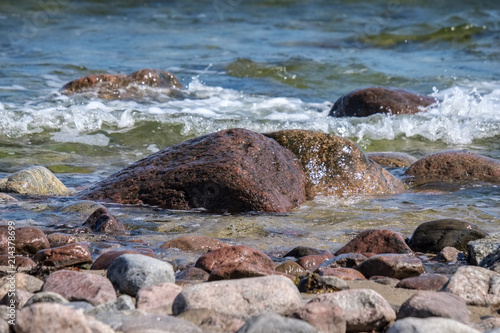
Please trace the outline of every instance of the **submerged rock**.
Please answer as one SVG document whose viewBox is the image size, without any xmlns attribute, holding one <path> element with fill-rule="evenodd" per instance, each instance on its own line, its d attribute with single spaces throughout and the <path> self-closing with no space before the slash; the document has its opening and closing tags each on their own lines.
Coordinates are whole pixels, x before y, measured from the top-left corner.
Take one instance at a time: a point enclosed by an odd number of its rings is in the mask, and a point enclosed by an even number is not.
<svg viewBox="0 0 500 333">
<path fill-rule="evenodd" d="M 335 195 L 340 196 L 394 194 L 402 192 L 404 188 L 403 183 L 389 173 L 378 164 L 367 158 L 363 151 L 353 142 L 334 135 L 304 130 L 286 130 L 264 134 L 275 140 L 284 147 L 290 150 L 297 156 L 301 163 L 307 178 L 306 185 L 306 194 L 309 199 L 319 195 Z"/>
<path fill-rule="evenodd" d="M 66 196 L 72 194 L 66 187 L 51 171 L 44 167 L 40 166 L 36 166 L 34 167 L 20 171 L 6 178 L 0 179 L 0 192 L 9 192 L 32 195 L 57 195 Z"/>
<path fill-rule="evenodd" d="M 139 94 L 142 85 L 154 88 L 175 89 L 183 89 L 182 85 L 176 77 L 171 73 L 156 69 L 142 69 L 130 75 L 112 74 L 95 74 L 80 78 L 70 82 L 63 86 L 61 90 L 61 94 L 70 95 L 76 93 L 89 93 L 96 94 L 98 98 L 111 99 L 131 98 Z"/>
<path fill-rule="evenodd" d="M 116 219 L 106 208 L 100 207 L 90 215 L 87 219 L 83 224 L 83 226 L 88 227 L 95 232 L 106 232 L 104 233 L 113 232 L 122 232 L 126 230 L 125 226 L 118 221 Z"/>
<path fill-rule="evenodd" d="M 392 168 L 397 167 L 397 168 L 408 167 L 417 161 L 417 158 L 408 154 L 399 152 L 374 152 L 372 153 L 366 153 L 367 157 L 384 167 L 388 167 Z"/>
<path fill-rule="evenodd" d="M 153 154 L 137 162 L 80 193 L 77 197 L 95 200 L 111 201 L 126 204 L 143 204 L 172 209 L 204 208 L 211 211 L 224 211 L 241 212 L 246 211 L 285 212 L 302 203 L 305 199 L 304 187 L 305 177 L 300 165 L 293 154 L 272 140 L 260 134 L 243 129 L 230 129 L 192 139 Z"/>
<path fill-rule="evenodd" d="M 225 246 L 229 246 L 229 244 L 223 242 L 217 239 L 210 237 L 202 235 L 184 235 L 186 236 L 181 236 L 166 242 L 159 247 L 162 249 L 176 248 L 182 251 L 191 251 L 208 252 L 213 251 Z"/>
<path fill-rule="evenodd" d="M 439 219 L 420 224 L 415 230 L 409 242 L 410 247 L 415 251 L 435 253 L 439 253 L 444 247 L 453 247 L 461 251 L 467 251 L 467 244 L 471 241 L 486 237 L 487 233 L 480 229 L 477 225 L 458 219 Z"/>
<path fill-rule="evenodd" d="M 430 183 L 466 183 L 483 182 L 495 184 L 500 184 L 500 160 L 489 158 L 476 153 L 464 151 L 443 151 L 425 157 L 412 164 L 404 174 L 411 177 L 406 181 L 414 186 Z"/>
<path fill-rule="evenodd" d="M 402 89 L 379 87 L 372 87 L 368 88 L 355 90 L 339 98 L 334 104 L 328 116 L 339 117 L 366 117 L 371 115 L 380 113 L 397 115 L 400 114 L 413 114 L 424 111 L 426 107 L 436 102 L 434 98 L 413 93 Z"/>
</svg>

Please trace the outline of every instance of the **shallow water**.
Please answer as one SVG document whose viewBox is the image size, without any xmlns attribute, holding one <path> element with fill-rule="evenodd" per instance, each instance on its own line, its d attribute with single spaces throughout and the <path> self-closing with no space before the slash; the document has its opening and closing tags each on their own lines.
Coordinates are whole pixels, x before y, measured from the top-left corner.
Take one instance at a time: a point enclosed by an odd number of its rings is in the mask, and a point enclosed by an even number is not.
<svg viewBox="0 0 500 333">
<path fill-rule="evenodd" d="M 119 6 L 98 1 L 38 0 L 18 2 L 7 0 L 0 4 L 0 177 L 34 165 L 49 166 L 67 186 L 77 192 L 146 155 L 190 138 L 227 128 L 241 127 L 260 132 L 297 128 L 326 132 L 351 139 L 366 151 L 402 151 L 418 157 L 447 149 L 466 149 L 500 159 L 500 97 L 499 8 L 496 1 L 314 1 L 270 0 L 246 2 L 240 1 L 121 1 Z M 365 228 L 390 228 L 410 236 L 416 226 L 422 222 L 445 217 L 465 219 L 491 232 L 500 230 L 500 190 L 495 186 L 455 187 L 414 191 L 391 197 L 339 199 L 320 198 L 307 202 L 289 214 L 255 214 L 221 215 L 202 212 L 181 212 L 109 204 L 112 213 L 130 229 L 130 235 L 116 238 L 109 236 L 79 236 L 93 242 L 97 252 L 109 246 L 146 246 L 156 248 L 163 242 L 184 233 L 203 234 L 257 247 L 270 253 L 278 253 L 298 244 L 334 250 Z M 114 73 L 129 74 L 142 68 L 158 68 L 175 73 L 187 89 L 175 95 L 163 90 L 145 89 L 143 98 L 132 101 L 111 101 L 81 96 L 63 96 L 57 91 L 68 81 L 94 73 Z M 326 115 L 336 99 L 351 90 L 368 86 L 394 86 L 437 97 L 441 101 L 425 113 L 399 116 L 376 115 L 366 118 L 331 118 Z M 67 230 L 83 221 L 88 215 L 61 210 L 71 199 L 17 197 L 21 203 L 1 205 L 0 212 L 1 221 L 15 220 L 19 226 L 30 225 L 50 230 Z M 171 260 L 185 256 L 173 251 L 161 252 L 157 253 Z M 390 170 L 399 177 L 403 170 Z"/>
</svg>

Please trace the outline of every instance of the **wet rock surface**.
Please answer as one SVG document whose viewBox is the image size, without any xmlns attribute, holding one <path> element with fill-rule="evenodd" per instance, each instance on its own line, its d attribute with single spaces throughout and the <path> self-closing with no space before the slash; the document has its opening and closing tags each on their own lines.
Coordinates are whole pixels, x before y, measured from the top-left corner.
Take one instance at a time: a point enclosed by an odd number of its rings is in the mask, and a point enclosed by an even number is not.
<svg viewBox="0 0 500 333">
<path fill-rule="evenodd" d="M 247 263 L 259 267 L 265 271 L 273 271 L 275 270 L 273 261 L 265 254 L 259 250 L 248 247 L 248 246 L 239 245 L 237 246 L 230 246 L 221 248 L 203 255 L 199 257 L 195 265 L 195 267 L 201 268 L 210 273 L 215 269 L 231 264 L 240 263 Z"/>
<path fill-rule="evenodd" d="M 355 90 L 339 98 L 334 104 L 328 116 L 339 117 L 364 117 L 380 113 L 387 113 L 396 115 L 401 114 L 413 114 L 423 112 L 426 107 L 436 102 L 434 98 L 413 93 L 402 89 L 379 87 L 372 87 L 368 88 Z"/>
<path fill-rule="evenodd" d="M 405 237 L 400 233 L 385 229 L 380 230 L 370 229 L 361 232 L 344 246 L 335 253 L 336 256 L 347 253 L 373 253 L 377 254 L 392 253 L 412 253 L 410 247 L 406 244 Z"/>
<path fill-rule="evenodd" d="M 405 153 L 397 152 L 373 152 L 371 153 L 366 153 L 366 156 L 375 162 L 384 167 L 389 168 L 399 168 L 408 167 L 417 161 L 417 158 L 411 155 Z"/>
<path fill-rule="evenodd" d="M 467 244 L 471 241 L 486 237 L 487 233 L 481 229 L 476 225 L 466 221 L 457 219 L 441 219 L 423 223 L 418 226 L 414 232 L 409 242 L 410 247 L 415 251 L 437 253 L 446 247 L 454 247 L 461 251 L 467 251 Z"/>
<path fill-rule="evenodd" d="M 175 282 L 175 275 L 171 264 L 160 260 L 139 254 L 123 254 L 114 260 L 108 268 L 106 275 L 116 289 L 122 293 L 135 297 L 138 291 L 142 288 L 158 284 Z"/>
<path fill-rule="evenodd" d="M 264 134 L 275 140 L 284 147 L 292 151 L 300 161 L 306 176 L 306 194 L 309 199 L 319 195 L 334 195 L 343 197 L 357 195 L 393 194 L 402 192 L 404 188 L 403 183 L 390 174 L 376 163 L 367 158 L 363 151 L 352 141 L 333 135 L 303 130 L 286 130 Z"/>
<path fill-rule="evenodd" d="M 62 267 L 85 263 L 92 263 L 92 253 L 90 244 L 86 242 L 80 242 L 38 251 L 33 258 L 37 263 L 45 265 L 45 266 Z"/>
<path fill-rule="evenodd" d="M 292 153 L 265 136 L 243 129 L 232 129 L 210 134 L 186 141 L 151 155 L 137 162 L 78 194 L 79 198 L 108 201 L 126 204 L 143 204 L 172 209 L 204 208 L 211 211 L 223 211 L 242 212 L 246 211 L 285 212 L 302 203 L 305 199 L 304 185 L 305 179 L 303 171 Z"/>
<path fill-rule="evenodd" d="M 313 270 L 315 269 L 334 256 L 332 253 L 327 251 L 321 254 L 315 255 L 310 255 L 299 258 L 296 262 L 305 269 L 308 270 Z"/>
<path fill-rule="evenodd" d="M 80 78 L 68 83 L 61 88 L 61 94 L 70 95 L 77 93 L 95 94 L 97 97 L 107 99 L 128 99 L 140 96 L 141 87 L 147 86 L 152 88 L 175 89 L 183 89 L 182 85 L 176 77 L 171 73 L 156 69 L 142 69 L 130 75 L 112 74 L 95 74 Z"/>
<path fill-rule="evenodd" d="M 15 242 L 13 242 L 15 247 L 15 253 L 19 255 L 32 255 L 36 253 L 41 250 L 46 249 L 50 247 L 47 237 L 40 229 L 32 227 L 20 227 L 15 229 Z M 0 228 L 0 233 L 5 237 L 9 237 L 9 232 L 7 228 Z M 6 243 L 3 249 L 5 255 L 7 251 L 7 245 Z"/>
<path fill-rule="evenodd" d="M 470 182 L 474 183 L 481 182 L 496 184 L 500 184 L 500 161 L 495 159 L 489 158 L 476 153 L 465 151 L 445 151 L 429 155 L 419 160 L 410 166 L 404 174 L 413 178 L 407 180 L 414 186 L 430 183 L 463 183 Z"/>
<path fill-rule="evenodd" d="M 367 278 L 378 275 L 383 276 L 390 277 L 398 279 L 402 279 L 414 276 L 418 276 L 424 272 L 423 264 L 421 260 L 411 255 L 403 254 L 380 254 L 369 258 L 355 268 L 362 273 Z"/>
<path fill-rule="evenodd" d="M 17 172 L 6 178 L 0 180 L 0 192 L 10 192 L 22 194 L 36 195 L 40 195 L 44 196 L 49 195 L 55 195 L 66 196 L 72 194 L 61 181 L 51 172 L 46 168 L 41 166 L 37 166 Z"/>
<path fill-rule="evenodd" d="M 162 249 L 176 248 L 182 251 L 187 251 L 208 252 L 213 251 L 225 246 L 229 246 L 229 245 L 217 239 L 201 235 L 186 235 L 170 240 L 159 247 Z"/>
<path fill-rule="evenodd" d="M 57 293 L 71 301 L 74 300 L 79 301 L 84 300 L 94 305 L 98 305 L 116 299 L 116 294 L 112 284 L 108 279 L 102 276 L 89 273 L 65 270 L 61 270 L 53 273 L 48 276 L 43 286 L 43 291 L 51 291 Z"/>
<path fill-rule="evenodd" d="M 116 219 L 106 208 L 102 207 L 92 213 L 82 225 L 89 228 L 95 232 L 122 232 L 126 230 L 125 226 L 116 220 Z"/>
</svg>

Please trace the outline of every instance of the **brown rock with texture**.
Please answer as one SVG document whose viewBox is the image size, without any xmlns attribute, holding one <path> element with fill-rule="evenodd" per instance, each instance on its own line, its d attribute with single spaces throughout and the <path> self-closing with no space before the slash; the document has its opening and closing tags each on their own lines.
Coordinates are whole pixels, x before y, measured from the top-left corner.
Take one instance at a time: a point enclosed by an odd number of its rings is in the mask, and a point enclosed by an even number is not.
<svg viewBox="0 0 500 333">
<path fill-rule="evenodd" d="M 312 255 L 306 256 L 299 258 L 296 262 L 305 269 L 307 270 L 311 270 L 311 271 L 315 269 L 326 261 L 330 259 L 334 256 L 331 252 L 327 251 L 317 255 Z"/>
<path fill-rule="evenodd" d="M 116 220 L 116 219 L 105 207 L 100 207 L 90 215 L 87 219 L 82 225 L 89 228 L 95 232 L 103 232 L 107 233 L 112 232 L 122 232 L 126 230 L 125 226 Z"/>
<path fill-rule="evenodd" d="M 422 290 L 437 291 L 442 289 L 445 286 L 449 279 L 446 275 L 440 274 L 423 274 L 419 276 L 406 278 L 401 280 L 396 286 L 396 287 L 400 288 Z"/>
<path fill-rule="evenodd" d="M 424 272 L 423 264 L 421 260 L 411 255 L 405 254 L 380 254 L 369 258 L 359 265 L 356 269 L 362 273 L 367 278 L 378 275 L 390 277 L 398 279 L 402 279 L 415 276 L 418 276 Z"/>
<path fill-rule="evenodd" d="M 31 259 L 27 257 L 15 255 L 14 258 L 15 263 L 14 267 L 18 268 L 21 267 L 30 269 L 36 267 L 36 263 Z M 9 266 L 12 264 L 12 260 L 11 256 L 7 255 L 0 255 L 0 266 Z"/>
<path fill-rule="evenodd" d="M 248 246 L 239 245 L 237 246 L 232 246 L 224 247 L 214 251 L 205 254 L 198 258 L 195 267 L 201 268 L 210 273 L 217 268 L 225 265 L 237 263 L 248 263 L 261 268 L 263 270 L 269 270 L 274 271 L 274 263 L 268 256 L 259 250 L 248 247 Z"/>
<path fill-rule="evenodd" d="M 439 252 L 444 248 L 450 246 L 462 251 L 467 251 L 467 244 L 471 241 L 486 237 L 487 233 L 480 229 L 477 225 L 458 219 L 439 219 L 420 224 L 415 230 L 409 242 L 410 247 L 415 251 L 435 253 Z"/>
<path fill-rule="evenodd" d="M 401 89 L 381 87 L 372 87 L 368 88 L 355 90 L 339 98 L 334 104 L 328 116 L 339 117 L 366 117 L 375 114 L 381 113 L 398 115 L 399 114 L 413 114 L 424 111 L 426 107 L 436 102 L 435 98 L 417 94 Z"/>
<path fill-rule="evenodd" d="M 41 250 L 46 249 L 50 247 L 47 237 L 40 229 L 32 227 L 20 227 L 15 229 L 15 241 L 13 242 L 15 247 L 15 254 L 20 255 L 31 255 L 36 253 Z M 8 237 L 9 233 L 8 229 L 4 227 L 5 228 L 0 229 L 0 234 L 4 234 L 4 237 Z M 5 251 L 1 254 L 7 254 L 7 242 L 5 242 L 5 247 L 0 252 Z"/>
<path fill-rule="evenodd" d="M 336 268 L 340 267 L 353 268 L 357 266 L 362 262 L 368 258 L 360 253 L 344 253 L 336 256 L 326 261 L 317 268 L 318 272 L 328 268 Z"/>
<path fill-rule="evenodd" d="M 430 317 L 440 317 L 453 319 L 468 325 L 470 322 L 470 313 L 464 300 L 460 297 L 451 293 L 446 292 L 426 291 L 420 291 L 402 304 L 397 314 L 397 320 L 409 317 L 425 318 Z"/>
<path fill-rule="evenodd" d="M 319 270 L 317 270 L 320 275 L 325 276 L 332 276 L 337 277 L 344 280 L 366 280 L 366 278 L 363 274 L 353 268 L 339 267 L 332 268 L 334 267 L 331 268 L 326 268 Z"/>
<path fill-rule="evenodd" d="M 425 157 L 412 164 L 404 174 L 408 176 L 413 176 L 407 181 L 412 185 L 416 186 L 429 183 L 444 183 L 484 182 L 495 184 L 500 184 L 500 160 L 489 158 L 472 152 L 464 151 L 443 151 Z"/>
<path fill-rule="evenodd" d="M 156 257 L 153 250 L 148 248 L 141 248 L 143 249 L 125 250 L 113 250 L 105 252 L 98 257 L 93 263 L 90 269 L 93 270 L 103 270 L 108 268 L 109 266 L 115 259 L 124 254 L 140 254 L 148 256 L 153 258 L 157 258 Z"/>
<path fill-rule="evenodd" d="M 302 266 L 295 262 L 286 262 L 279 265 L 275 268 L 276 271 L 297 277 L 301 277 L 306 276 L 307 272 Z"/>
<path fill-rule="evenodd" d="M 237 279 L 253 277 L 272 275 L 276 272 L 274 269 L 265 268 L 258 264 L 255 265 L 248 262 L 233 262 L 231 263 L 225 264 L 217 267 L 212 270 L 208 278 L 208 281 L 224 280 L 231 279 Z"/>
<path fill-rule="evenodd" d="M 96 94 L 98 98 L 111 99 L 130 98 L 139 94 L 140 86 L 147 86 L 155 88 L 174 89 L 183 89 L 182 85 L 176 77 L 171 73 L 156 69 L 142 69 L 130 75 L 112 74 L 95 74 L 80 78 L 70 82 L 63 86 L 61 90 L 61 94 L 71 95 L 75 93 L 89 93 Z"/>
<path fill-rule="evenodd" d="M 336 333 L 346 333 L 346 321 L 344 318 L 344 311 L 341 307 L 317 302 L 311 302 L 296 310 L 292 315 L 292 317 L 306 321 L 321 332 Z"/>
<path fill-rule="evenodd" d="M 367 158 L 363 151 L 352 141 L 334 135 L 304 130 L 286 130 L 264 134 L 275 140 L 284 147 L 290 150 L 297 156 L 301 163 L 307 178 L 306 187 L 306 194 L 309 199 L 319 195 L 334 195 L 339 196 L 393 194 L 404 191 L 404 186 L 402 182 L 390 174 L 378 164 Z"/>
<path fill-rule="evenodd" d="M 88 333 L 92 333 L 85 316 L 83 312 L 64 305 L 53 303 L 36 303 L 19 311 L 16 320 L 15 333 L 34 333 L 55 332 Z"/>
<path fill-rule="evenodd" d="M 400 233 L 385 229 L 380 230 L 370 229 L 361 232 L 344 246 L 335 253 L 337 256 L 346 253 L 374 253 L 378 254 L 391 253 L 409 254 L 413 252 L 407 244 L 406 245 L 405 237 Z"/>
<path fill-rule="evenodd" d="M 213 251 L 225 246 L 229 246 L 230 245 L 211 237 L 200 235 L 186 235 L 171 240 L 167 242 L 160 246 L 161 249 L 176 248 L 182 251 L 191 251 L 208 252 Z"/>
<path fill-rule="evenodd" d="M 75 243 L 66 245 L 59 247 L 38 251 L 33 258 L 37 263 L 40 263 L 46 266 L 61 267 L 71 266 L 72 265 L 86 263 L 92 263 L 92 257 L 90 244 L 85 242 Z"/>
<path fill-rule="evenodd" d="M 77 197 L 94 200 L 110 201 L 126 204 L 142 204 L 174 209 L 204 208 L 211 211 L 221 211 L 242 212 L 246 211 L 285 212 L 302 203 L 305 199 L 305 176 L 299 163 L 291 152 L 281 146 L 273 140 L 254 132 L 236 128 L 222 131 L 195 138 L 176 145 L 151 155 L 135 163 L 84 191 L 79 193 Z"/>
<path fill-rule="evenodd" d="M 51 273 L 47 278 L 43 286 L 42 291 L 51 291 L 59 294 L 70 301 L 86 301 L 94 305 L 102 304 L 116 299 L 116 293 L 111 281 L 104 277 L 99 275 L 88 273 L 66 270 L 62 270 Z"/>
<path fill-rule="evenodd" d="M 61 233 L 52 233 L 47 235 L 47 238 L 50 244 L 50 247 L 57 247 L 77 242 L 77 240 L 75 236 Z"/>
<path fill-rule="evenodd" d="M 396 168 L 408 167 L 412 164 L 417 161 L 417 158 L 405 153 L 397 152 L 374 152 L 370 153 L 366 153 L 367 157 L 380 165 L 384 167 Z"/>
</svg>

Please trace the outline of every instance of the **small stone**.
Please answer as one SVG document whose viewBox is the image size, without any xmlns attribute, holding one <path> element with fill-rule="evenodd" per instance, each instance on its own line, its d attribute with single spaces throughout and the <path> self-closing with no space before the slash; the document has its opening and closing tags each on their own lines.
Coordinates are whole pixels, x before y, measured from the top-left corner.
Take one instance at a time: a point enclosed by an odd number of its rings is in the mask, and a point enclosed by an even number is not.
<svg viewBox="0 0 500 333">
<path fill-rule="evenodd" d="M 210 252 L 218 249 L 225 246 L 229 246 L 229 244 L 224 243 L 217 239 L 206 236 L 186 235 L 170 240 L 159 247 L 162 249 L 176 248 L 182 251 Z"/>
<path fill-rule="evenodd" d="M 15 253 L 18 255 L 31 255 L 36 253 L 41 250 L 49 248 L 50 246 L 49 242 L 46 236 L 40 229 L 31 227 L 20 227 L 15 229 Z M 0 233 L 8 234 L 9 231 L 5 228 L 4 230 L 0 229 Z M 7 254 L 5 251 L 3 254 Z"/>
<path fill-rule="evenodd" d="M 117 221 L 115 217 L 104 207 L 100 207 L 91 214 L 83 224 L 83 226 L 89 228 L 95 232 L 102 232 L 106 233 L 115 232 L 122 232 L 127 230 L 124 225 Z"/>
<path fill-rule="evenodd" d="M 137 309 L 143 310 L 151 314 L 163 314 L 168 315 L 172 314 L 172 305 L 175 299 L 183 289 L 181 287 L 171 283 L 163 283 L 165 284 L 151 286 L 142 288 L 136 293 L 136 305 Z"/>
<path fill-rule="evenodd" d="M 194 266 L 200 268 L 210 273 L 216 268 L 228 264 L 238 262 L 247 262 L 259 266 L 265 270 L 270 270 L 274 271 L 274 263 L 267 255 L 260 251 L 246 246 L 241 245 L 239 246 L 231 246 L 223 247 L 217 250 L 201 255 Z"/>
<path fill-rule="evenodd" d="M 441 290 L 445 286 L 449 279 L 446 275 L 438 274 L 423 274 L 419 276 L 406 278 L 401 280 L 396 286 L 396 287 L 400 288 L 421 290 L 425 290 L 436 291 Z"/>
<path fill-rule="evenodd" d="M 344 310 L 344 316 L 347 326 L 347 332 L 362 332 L 376 330 L 382 330 L 396 319 L 396 314 L 388 302 L 379 294 L 375 291 L 370 289 L 350 289 L 328 294 L 318 295 L 309 302 L 317 302 L 325 304 L 338 306 Z"/>
<path fill-rule="evenodd" d="M 106 270 L 113 261 L 120 256 L 124 254 L 140 254 L 152 257 L 152 258 L 156 258 L 155 254 L 153 250 L 148 248 L 140 248 L 142 249 L 126 250 L 111 250 L 103 253 L 95 260 L 90 269 L 93 270 Z"/>
<path fill-rule="evenodd" d="M 44 167 L 40 166 L 37 166 L 20 171 L 6 178 L 0 180 L 0 192 L 10 192 L 22 194 L 37 195 L 56 195 L 67 196 L 71 194 L 71 193 L 66 187 L 51 171 Z"/>
<path fill-rule="evenodd" d="M 361 272 L 364 276 L 368 278 L 375 275 L 385 276 L 400 279 L 416 276 L 418 276 L 424 272 L 423 264 L 421 260 L 412 255 L 402 254 L 380 254 L 369 258 L 360 264 L 356 269 Z"/>
<path fill-rule="evenodd" d="M 176 281 L 182 280 L 191 281 L 207 281 L 210 274 L 204 270 L 200 268 L 194 267 L 190 267 L 176 274 L 176 278 L 175 276 Z"/>
<path fill-rule="evenodd" d="M 26 303 L 34 294 L 28 291 L 26 291 L 22 289 L 15 290 L 15 293 L 9 297 L 9 293 L 8 293 L 0 300 L 0 304 L 9 306 L 13 303 L 16 309 L 21 309 Z"/>
<path fill-rule="evenodd" d="M 120 295 L 119 297 L 106 303 L 100 304 L 85 312 L 88 315 L 97 316 L 103 314 L 114 312 L 124 311 L 129 310 L 135 310 L 134 300 L 128 295 Z"/>
<path fill-rule="evenodd" d="M 70 235 L 61 233 L 53 233 L 46 236 L 50 244 L 50 248 L 58 247 L 72 243 L 76 243 L 77 241 L 76 237 L 74 235 Z"/>
<path fill-rule="evenodd" d="M 339 278 L 343 280 L 366 280 L 366 277 L 360 272 L 355 269 L 351 268 L 339 267 L 335 267 L 337 268 L 325 268 L 321 270 L 318 269 L 314 272 L 316 272 L 323 276 L 330 276 Z"/>
<path fill-rule="evenodd" d="M 453 274 L 444 290 L 455 294 L 463 298 L 468 305 L 491 306 L 495 307 L 500 305 L 500 274 L 481 267 L 469 266 L 462 266 Z"/>
<path fill-rule="evenodd" d="M 316 328 L 319 332 L 338 333 L 346 333 L 346 321 L 344 318 L 344 310 L 338 306 L 316 302 L 310 302 L 295 311 L 292 315 L 292 317 L 304 320 Z"/>
<path fill-rule="evenodd" d="M 476 239 L 486 237 L 487 233 L 480 229 L 478 226 L 463 220 L 453 219 L 441 219 L 423 223 L 418 226 L 414 232 L 409 243 L 410 247 L 415 251 L 435 253 L 439 253 L 444 248 L 450 246 L 462 251 L 467 251 L 467 243 Z"/>
<path fill-rule="evenodd" d="M 69 303 L 69 301 L 61 295 L 57 293 L 53 292 L 39 292 L 35 294 L 26 302 L 25 306 L 29 306 L 36 303 L 53 303 L 64 304 Z"/>
<path fill-rule="evenodd" d="M 389 277 L 381 276 L 373 276 L 368 279 L 379 284 L 385 285 L 393 287 L 396 287 L 397 285 L 400 281 L 399 279 Z"/>
<path fill-rule="evenodd" d="M 408 168 L 405 173 L 406 176 L 413 176 L 407 180 L 412 186 L 417 186 L 429 183 L 462 183 L 467 182 L 472 183 L 483 182 L 495 184 L 500 184 L 500 160 L 489 158 L 476 153 L 465 151 L 444 151 L 429 155 L 417 161 Z"/>
<path fill-rule="evenodd" d="M 61 270 L 52 273 L 48 276 L 43 287 L 43 291 L 50 291 L 58 293 L 70 301 L 77 301 L 84 300 L 89 302 L 94 305 L 97 305 L 111 301 L 116 299 L 116 293 L 110 281 L 104 277 L 99 275 L 88 273 L 65 270 Z"/>
<path fill-rule="evenodd" d="M 17 313 L 16 324 L 15 329 L 16 333 L 43 333 L 47 332 L 70 333 L 92 333 L 83 312 L 55 303 L 38 303 L 24 308 Z"/>
<path fill-rule="evenodd" d="M 454 247 L 446 246 L 440 251 L 434 259 L 435 260 L 444 262 L 449 263 L 455 263 L 460 259 L 466 258 L 465 257 L 462 251 L 460 251 Z"/>
<path fill-rule="evenodd" d="M 385 333 L 458 333 L 482 333 L 464 324 L 454 320 L 446 318 L 414 318 L 410 317 L 396 321 Z"/>
<path fill-rule="evenodd" d="M 371 87 L 367 88 L 355 90 L 339 98 L 334 104 L 328 116 L 339 117 L 366 117 L 374 114 L 385 113 L 396 115 L 401 114 L 413 114 L 423 112 L 426 107 L 436 102 L 434 98 L 427 96 L 417 94 L 406 90 L 388 87 Z"/>
<path fill-rule="evenodd" d="M 273 275 L 276 271 L 266 268 L 264 268 L 260 265 L 254 265 L 250 263 L 246 262 L 235 262 L 226 264 L 219 266 L 212 270 L 209 276 L 208 281 L 212 281 L 232 279 L 236 279 L 262 276 Z"/>
<path fill-rule="evenodd" d="M 425 291 L 421 291 L 411 297 L 401 305 L 397 315 L 397 320 L 409 317 L 416 317 L 420 318 L 435 317 L 440 317 L 449 318 L 463 323 L 469 326 L 470 320 L 470 313 L 464 300 L 460 297 L 454 294 L 446 292 Z"/>
<path fill-rule="evenodd" d="M 417 158 L 408 154 L 399 152 L 375 152 L 371 153 L 366 153 L 367 157 L 384 167 L 393 168 L 399 168 L 408 167 L 412 164 L 417 161 Z"/>
<path fill-rule="evenodd" d="M 491 234 L 484 238 L 471 241 L 467 244 L 467 247 L 469 255 L 468 260 L 470 264 L 475 265 L 480 265 L 483 260 L 490 254 L 496 252 L 500 247 L 500 233 L 494 233 L 496 234 Z"/>
<path fill-rule="evenodd" d="M 309 273 L 306 277 L 302 278 L 298 284 L 298 288 L 300 292 L 307 293 L 328 293 L 342 290 L 349 289 L 347 283 L 343 280 L 336 277 L 330 276 L 321 276 L 317 274 L 313 273 Z"/>
<path fill-rule="evenodd" d="M 264 314 L 252 318 L 247 321 L 244 326 L 237 331 L 237 333 L 250 333 L 273 332 L 303 333 L 318 333 L 315 327 L 304 321 L 298 319 L 292 318 L 288 318 L 284 317 L 274 314 Z"/>
<path fill-rule="evenodd" d="M 320 271 L 327 268 L 335 268 L 340 267 L 353 268 L 358 266 L 362 262 L 368 258 L 360 253 L 343 253 L 336 256 L 326 261 L 320 265 L 320 266 L 316 269 Z"/>
<path fill-rule="evenodd" d="M 346 253 L 370 253 L 381 254 L 390 253 L 409 254 L 413 253 L 409 246 L 406 243 L 405 237 L 400 233 L 385 229 L 380 230 L 370 229 L 361 232 L 344 246 L 335 253 L 336 256 Z"/>
<path fill-rule="evenodd" d="M 284 257 L 292 257 L 299 258 L 310 255 L 314 255 L 321 254 L 323 251 L 314 248 L 302 246 L 297 246 L 285 254 Z"/>
<path fill-rule="evenodd" d="M 33 259 L 37 262 L 43 265 L 57 267 L 57 268 L 70 266 L 78 264 L 88 263 L 92 263 L 92 257 L 90 244 L 86 242 L 80 242 L 57 247 L 38 251 Z"/>
<path fill-rule="evenodd" d="M 113 284 L 118 291 L 134 297 L 141 288 L 168 282 L 175 283 L 175 276 L 172 265 L 166 262 L 146 256 L 138 254 L 124 254 L 115 259 L 107 269 L 107 277 Z"/>
<path fill-rule="evenodd" d="M 302 277 L 306 275 L 307 271 L 301 266 L 295 262 L 286 262 L 281 264 L 274 269 L 278 272 L 279 272 L 291 275 L 297 277 Z"/>
<path fill-rule="evenodd" d="M 31 269 L 35 267 L 36 267 L 36 263 L 31 259 L 27 257 L 18 255 L 14 255 L 14 260 L 15 262 L 14 267 L 18 268 L 22 268 Z M 4 255 L 0 255 L 0 266 L 9 266 L 9 268 L 11 263 L 12 265 L 12 257 L 6 254 Z"/>
<path fill-rule="evenodd" d="M 254 316 L 272 313 L 284 315 L 291 313 L 302 305 L 302 300 L 299 292 L 297 288 L 290 279 L 282 276 L 268 276 L 233 280 L 228 280 L 208 282 L 187 287 L 178 295 L 173 304 L 173 314 L 177 315 L 189 310 L 205 308 L 215 311 L 219 313 L 240 318 L 246 320 Z"/>
<path fill-rule="evenodd" d="M 299 258 L 296 262 L 305 269 L 310 271 L 314 270 L 319 266 L 321 265 L 326 261 L 330 259 L 334 256 L 332 253 L 327 251 L 317 255 L 310 255 Z"/>
<path fill-rule="evenodd" d="M 201 329 L 189 321 L 171 316 L 161 315 L 145 315 L 135 319 L 131 319 L 124 322 L 121 329 L 124 333 L 158 332 L 171 332 L 194 333 L 202 333 Z"/>
</svg>

